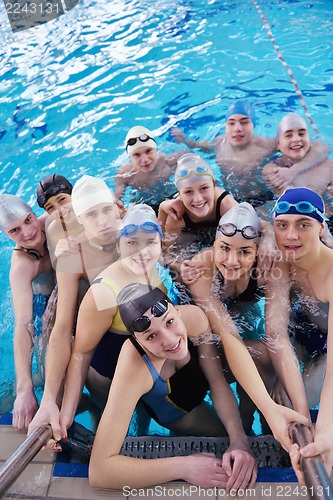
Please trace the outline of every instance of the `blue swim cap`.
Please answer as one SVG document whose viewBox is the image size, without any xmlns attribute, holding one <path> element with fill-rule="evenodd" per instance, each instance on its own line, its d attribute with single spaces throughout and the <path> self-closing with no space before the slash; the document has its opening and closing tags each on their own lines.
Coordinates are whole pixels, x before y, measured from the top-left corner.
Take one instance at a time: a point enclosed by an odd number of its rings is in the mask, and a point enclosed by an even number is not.
<svg viewBox="0 0 333 500">
<path fill-rule="evenodd" d="M 254 127 L 256 126 L 256 122 L 255 113 L 253 107 L 246 101 L 239 100 L 230 105 L 226 113 L 226 122 L 231 115 L 238 114 L 243 115 L 249 118 L 252 122 Z"/>
<path fill-rule="evenodd" d="M 309 188 L 301 187 L 296 188 L 291 188 L 286 190 L 278 199 L 273 209 L 273 218 L 285 214 L 305 215 L 315 219 L 322 223 L 327 219 L 324 215 L 325 209 L 324 201 L 321 196 Z"/>
</svg>

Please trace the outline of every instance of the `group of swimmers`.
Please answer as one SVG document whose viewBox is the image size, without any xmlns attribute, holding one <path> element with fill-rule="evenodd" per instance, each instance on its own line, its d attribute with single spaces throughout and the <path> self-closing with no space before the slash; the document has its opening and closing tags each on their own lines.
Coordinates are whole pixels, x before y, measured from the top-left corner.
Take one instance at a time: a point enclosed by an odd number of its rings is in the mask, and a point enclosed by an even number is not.
<svg viewBox="0 0 333 500">
<path fill-rule="evenodd" d="M 130 129 L 124 142 L 131 161 L 116 173 L 114 194 L 102 179 L 85 175 L 73 183 L 57 173 L 40 180 L 36 192 L 38 205 L 47 212 L 38 219 L 24 199 L 8 194 L 0 194 L 0 229 L 16 243 L 12 256 L 10 279 L 15 317 L 14 350 L 16 378 L 13 427 L 30 431 L 51 422 L 54 438 L 47 446 L 58 451 L 77 412 L 89 408 L 97 428 L 88 475 L 93 486 L 120 488 L 125 485 L 141 487 L 181 478 L 197 485 L 243 489 L 255 484 L 258 466 L 246 440 L 253 424 L 253 412 L 258 408 L 264 425 L 290 454 L 299 481 L 305 480 L 299 465 L 300 457 L 321 454 L 329 472 L 333 461 L 332 397 L 333 382 L 329 308 L 333 295 L 332 238 L 328 220 L 332 160 L 328 160 L 329 148 L 321 143 L 310 143 L 305 121 L 293 112 L 281 119 L 275 140 L 253 135 L 256 114 L 249 103 L 237 100 L 226 112 L 226 134 L 213 142 L 189 141 L 179 129 L 172 130 L 175 139 L 191 148 L 214 149 L 223 180 L 219 188 L 211 167 L 202 157 L 188 150 L 168 155 L 158 152 L 155 137 L 142 125 Z M 221 459 L 205 454 L 161 459 L 141 460 L 119 455 L 132 416 L 137 408 L 139 418 L 151 418 L 177 435 L 230 436 L 229 448 Z M 290 439 L 287 426 L 293 421 L 310 425 L 309 409 L 320 403 L 313 443 L 300 450 Z M 45 388 L 39 407 L 35 396 L 31 357 L 35 346 L 38 357 L 38 373 Z M 236 379 L 239 407 L 229 383 Z M 37 330 L 37 305 L 45 309 Z M 131 203 L 125 207 L 127 188 L 131 193 Z M 204 400 L 209 389 L 212 405 Z"/>
</svg>

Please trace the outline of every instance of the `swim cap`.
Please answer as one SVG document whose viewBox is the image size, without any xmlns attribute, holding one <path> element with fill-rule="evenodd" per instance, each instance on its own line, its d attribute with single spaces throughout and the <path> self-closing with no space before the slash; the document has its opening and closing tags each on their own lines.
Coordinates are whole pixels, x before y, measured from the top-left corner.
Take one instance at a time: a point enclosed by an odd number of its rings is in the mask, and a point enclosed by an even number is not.
<svg viewBox="0 0 333 500">
<path fill-rule="evenodd" d="M 38 185 L 36 192 L 38 205 L 43 208 L 45 204 L 51 197 L 56 195 L 60 193 L 64 193 L 71 194 L 73 186 L 66 178 L 58 174 L 54 174 L 46 177 L 41 180 Z"/>
<path fill-rule="evenodd" d="M 143 146 L 154 148 L 156 149 L 157 145 L 155 140 L 153 137 L 151 132 L 146 128 L 142 126 L 135 126 L 129 130 L 126 136 L 125 141 L 125 145 L 127 152 L 129 155 L 134 151 L 139 148 Z"/>
<path fill-rule="evenodd" d="M 138 283 L 132 283 L 123 288 L 118 295 L 117 302 L 121 318 L 127 330 L 131 333 L 133 333 L 132 325 L 134 321 L 142 316 L 149 309 L 159 301 L 164 300 L 170 301 L 166 294 L 161 289 Z"/>
<path fill-rule="evenodd" d="M 243 202 L 234 206 L 225 213 L 220 219 L 216 233 L 216 238 L 223 236 L 234 236 L 240 238 L 251 239 L 259 246 L 262 228 L 260 220 L 254 208 L 248 202 Z"/>
<path fill-rule="evenodd" d="M 8 226 L 18 219 L 24 215 L 28 214 L 33 212 L 32 208 L 18 196 L 9 194 L 0 194 L 0 231 L 6 232 Z"/>
<path fill-rule="evenodd" d="M 282 134 L 286 132 L 287 130 L 291 130 L 296 128 L 299 129 L 303 129 L 307 130 L 307 125 L 305 121 L 301 116 L 296 113 L 289 113 L 282 118 L 278 126 L 277 131 L 276 138 L 278 142 Z"/>
<path fill-rule="evenodd" d="M 214 181 L 214 175 L 212 170 L 209 164 L 202 159 L 199 155 L 192 153 L 186 153 L 179 158 L 177 162 L 177 167 L 175 173 L 175 183 L 178 189 L 199 182 L 200 180 L 205 181 L 210 179 Z"/>
<path fill-rule="evenodd" d="M 256 125 L 256 119 L 254 109 L 247 101 L 239 100 L 230 105 L 226 113 L 226 122 L 232 115 L 239 114 L 248 117 L 252 122 L 254 128 Z"/>
<path fill-rule="evenodd" d="M 119 229 L 117 233 L 117 238 L 124 236 L 128 237 L 135 234 L 139 230 L 149 233 L 157 232 L 162 239 L 163 234 L 156 215 L 153 209 L 149 206 L 145 204 L 131 204 L 127 210 L 124 216 L 121 220 Z"/>
<path fill-rule="evenodd" d="M 114 203 L 115 201 L 111 188 L 110 190 L 104 181 L 105 180 L 87 175 L 84 175 L 75 183 L 72 192 L 71 202 L 76 216 L 78 216 L 92 207 L 101 203 Z"/>
<path fill-rule="evenodd" d="M 279 197 L 273 209 L 273 218 L 274 218 L 280 215 L 288 214 L 305 215 L 315 219 L 322 223 L 327 219 L 324 215 L 325 209 L 324 201 L 321 196 L 309 188 L 298 187 L 288 189 Z"/>
</svg>

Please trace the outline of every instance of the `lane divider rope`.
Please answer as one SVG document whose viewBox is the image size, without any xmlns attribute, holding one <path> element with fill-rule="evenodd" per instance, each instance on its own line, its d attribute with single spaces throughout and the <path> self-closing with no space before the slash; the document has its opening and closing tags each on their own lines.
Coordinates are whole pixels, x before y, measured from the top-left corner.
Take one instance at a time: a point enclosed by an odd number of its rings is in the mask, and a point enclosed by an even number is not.
<svg viewBox="0 0 333 500">
<path fill-rule="evenodd" d="M 300 99 L 301 104 L 304 109 L 305 116 L 307 117 L 310 122 L 313 129 L 318 135 L 320 135 L 318 130 L 308 110 L 301 91 L 291 69 L 283 57 L 281 53 L 280 49 L 275 40 L 269 23 L 262 11 L 256 0 L 251 0 L 258 12 L 263 22 L 263 26 L 264 26 L 270 38 L 276 52 L 278 58 L 286 69 L 289 76 L 295 88 L 296 92 Z"/>
</svg>

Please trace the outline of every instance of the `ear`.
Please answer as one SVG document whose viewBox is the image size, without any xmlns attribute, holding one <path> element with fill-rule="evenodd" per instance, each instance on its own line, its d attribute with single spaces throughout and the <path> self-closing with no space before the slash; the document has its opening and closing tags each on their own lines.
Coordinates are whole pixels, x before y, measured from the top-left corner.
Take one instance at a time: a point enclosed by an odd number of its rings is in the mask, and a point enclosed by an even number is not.
<svg viewBox="0 0 333 500">
<path fill-rule="evenodd" d="M 81 215 L 80 215 L 76 216 L 76 217 L 79 224 L 83 225 L 83 222 L 81 218 Z"/>
<path fill-rule="evenodd" d="M 321 225 L 319 233 L 319 237 L 321 237 L 324 231 L 325 227 L 326 226 L 322 223 L 321 222 L 320 227 Z"/>
</svg>

